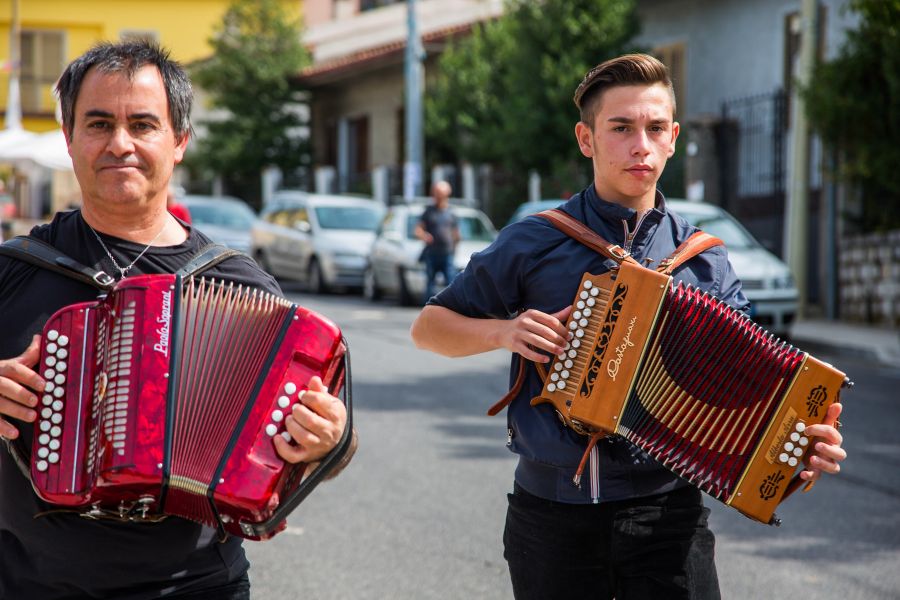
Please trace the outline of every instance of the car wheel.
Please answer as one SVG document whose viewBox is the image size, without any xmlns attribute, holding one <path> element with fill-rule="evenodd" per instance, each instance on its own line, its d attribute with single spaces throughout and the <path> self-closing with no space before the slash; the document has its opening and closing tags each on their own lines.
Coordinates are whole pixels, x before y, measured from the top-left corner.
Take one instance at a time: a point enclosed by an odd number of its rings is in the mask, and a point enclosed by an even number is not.
<svg viewBox="0 0 900 600">
<path fill-rule="evenodd" d="M 374 270 L 371 265 L 368 264 L 364 272 L 363 281 L 363 296 L 367 299 L 374 302 L 380 299 L 382 295 L 380 288 L 379 288 L 375 277 Z"/>
<path fill-rule="evenodd" d="M 407 286 L 406 275 L 406 270 L 402 267 L 398 267 L 398 296 L 399 304 L 403 306 L 413 306 L 419 303 L 418 299 L 414 298 Z"/>
<path fill-rule="evenodd" d="M 314 257 L 310 263 L 308 273 L 308 282 L 310 290 L 315 293 L 320 294 L 327 293 L 329 287 L 325 279 L 320 265 L 317 259 Z"/>
</svg>

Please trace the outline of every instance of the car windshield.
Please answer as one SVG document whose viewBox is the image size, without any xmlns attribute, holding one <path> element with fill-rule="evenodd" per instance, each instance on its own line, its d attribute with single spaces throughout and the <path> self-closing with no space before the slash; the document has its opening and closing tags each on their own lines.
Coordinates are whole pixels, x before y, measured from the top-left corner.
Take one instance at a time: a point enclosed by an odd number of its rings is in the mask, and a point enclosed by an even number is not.
<svg viewBox="0 0 900 600">
<path fill-rule="evenodd" d="M 340 206 L 323 206 L 315 208 L 316 217 L 320 227 L 324 229 L 335 229 L 369 231 L 374 231 L 378 226 L 380 219 L 379 211 L 372 207 Z"/>
<path fill-rule="evenodd" d="M 255 218 L 255 214 L 247 205 L 222 202 L 220 203 L 212 202 L 208 203 L 187 203 L 192 223 L 199 226 L 210 225 L 234 229 L 245 230 L 251 227 Z"/>
<path fill-rule="evenodd" d="M 485 223 L 482 219 L 476 216 L 461 216 L 457 215 L 457 220 L 459 225 L 461 241 L 493 241 L 494 237 L 494 232 Z M 415 228 L 420 219 L 420 215 L 409 215 L 407 222 L 407 237 L 411 239 L 415 238 Z"/>
<path fill-rule="evenodd" d="M 700 214 L 687 211 L 678 211 L 689 223 L 722 240 L 728 248 L 734 249 L 739 248 L 748 249 L 760 246 L 741 226 L 730 217 L 722 214 Z"/>
</svg>

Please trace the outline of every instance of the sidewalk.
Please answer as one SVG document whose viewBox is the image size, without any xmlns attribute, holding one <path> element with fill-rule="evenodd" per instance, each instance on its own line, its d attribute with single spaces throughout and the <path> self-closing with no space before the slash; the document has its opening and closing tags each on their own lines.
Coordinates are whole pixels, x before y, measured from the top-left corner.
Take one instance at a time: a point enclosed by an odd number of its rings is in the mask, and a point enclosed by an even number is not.
<svg viewBox="0 0 900 600">
<path fill-rule="evenodd" d="M 791 343 L 797 347 L 814 355 L 817 350 L 825 350 L 832 353 L 861 357 L 875 361 L 885 366 L 900 368 L 900 330 L 888 327 L 832 321 L 810 319 L 796 322 L 791 328 Z"/>
</svg>

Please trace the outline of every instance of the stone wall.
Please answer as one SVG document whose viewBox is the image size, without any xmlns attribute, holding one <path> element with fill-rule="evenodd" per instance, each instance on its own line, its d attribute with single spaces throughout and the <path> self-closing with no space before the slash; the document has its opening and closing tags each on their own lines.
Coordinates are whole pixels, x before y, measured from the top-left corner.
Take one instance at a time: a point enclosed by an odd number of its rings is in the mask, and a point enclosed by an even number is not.
<svg viewBox="0 0 900 600">
<path fill-rule="evenodd" d="M 844 237 L 839 245 L 839 271 L 840 315 L 843 320 L 868 323 L 878 323 L 896 327 L 900 325 L 900 229 L 890 232 Z"/>
</svg>

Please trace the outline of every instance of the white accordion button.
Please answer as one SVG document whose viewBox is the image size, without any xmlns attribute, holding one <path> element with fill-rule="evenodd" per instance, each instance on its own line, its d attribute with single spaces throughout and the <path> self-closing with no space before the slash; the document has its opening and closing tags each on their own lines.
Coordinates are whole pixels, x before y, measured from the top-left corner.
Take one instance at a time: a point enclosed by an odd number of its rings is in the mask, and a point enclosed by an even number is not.
<svg viewBox="0 0 900 600">
<path fill-rule="evenodd" d="M 287 408 L 290 404 L 290 400 L 288 396 L 280 396 L 277 401 L 278 406 L 281 408 Z"/>
<path fill-rule="evenodd" d="M 802 456 L 804 451 L 802 447 L 795 447 L 793 451 L 793 453 L 796 457 L 800 457 Z"/>
<path fill-rule="evenodd" d="M 54 381 L 56 384 L 61 385 L 65 383 L 66 379 L 65 375 L 61 373 L 55 376 Z"/>
<path fill-rule="evenodd" d="M 57 425 L 61 423 L 63 418 L 61 414 L 59 413 L 53 413 L 51 417 L 50 418 L 53 424 Z"/>
<path fill-rule="evenodd" d="M 595 305 L 596 301 L 594 298 L 589 298 L 586 303 L 588 307 L 592 307 Z"/>
<path fill-rule="evenodd" d="M 579 329 L 575 331 L 575 334 L 576 338 L 580 338 L 584 336 L 584 331 L 581 329 Z"/>
<path fill-rule="evenodd" d="M 50 431 L 52 426 L 50 422 L 48 421 L 41 421 L 39 425 L 40 430 L 44 432 L 48 432 Z"/>
<path fill-rule="evenodd" d="M 54 343 L 51 343 L 47 344 L 46 349 L 49 354 L 56 354 L 58 349 L 58 346 Z"/>
<path fill-rule="evenodd" d="M 45 447 L 40 447 L 37 453 L 39 458 L 43 459 L 48 457 L 50 453 L 49 449 Z"/>
<path fill-rule="evenodd" d="M 59 437 L 61 434 L 61 428 L 58 426 L 52 426 L 50 429 L 50 435 L 53 437 Z"/>
<path fill-rule="evenodd" d="M 582 316 L 581 312 L 579 311 L 575 311 L 572 315 L 573 320 L 577 320 L 581 318 Z"/>
<path fill-rule="evenodd" d="M 51 439 L 48 444 L 49 448 L 52 450 L 58 450 L 60 447 L 60 441 L 57 439 Z"/>
<path fill-rule="evenodd" d="M 575 322 L 574 320 L 569 323 L 569 329 L 574 330 L 575 330 L 578 328 L 578 324 L 576 320 Z M 577 331 L 576 334 L 577 336 Z"/>
<path fill-rule="evenodd" d="M 270 423 L 266 427 L 265 431 L 270 437 L 275 435 L 277 433 L 278 429 L 276 425 Z"/>
<path fill-rule="evenodd" d="M 294 441 L 290 433 L 286 431 L 285 431 L 281 433 L 281 435 L 285 441 L 290 442 Z"/>
<path fill-rule="evenodd" d="M 573 362 L 571 359 L 567 359 L 566 361 L 565 359 L 564 365 L 566 369 L 571 369 L 574 363 Z"/>
<path fill-rule="evenodd" d="M 561 360 L 565 359 L 567 353 L 563 352 L 557 355 L 557 359 Z"/>
<path fill-rule="evenodd" d="M 587 327 L 588 323 L 588 320 L 585 318 L 581 318 L 578 323 L 581 328 Z"/>
<path fill-rule="evenodd" d="M 588 300 L 590 297 L 589 293 L 586 291 L 582 291 L 579 295 L 579 297 L 583 300 Z"/>
<path fill-rule="evenodd" d="M 589 308 L 585 308 L 582 314 L 583 314 L 584 317 L 590 317 L 591 313 L 592 315 L 592 310 Z"/>
<path fill-rule="evenodd" d="M 791 457 L 788 461 L 789 466 L 794 467 L 798 464 L 798 462 L 797 458 Z"/>
<path fill-rule="evenodd" d="M 560 381 L 557 385 L 560 390 L 565 389 L 566 385 L 565 381 Z"/>
<path fill-rule="evenodd" d="M 67 336 L 63 335 L 60 335 L 57 341 L 58 345 L 61 347 L 63 347 L 67 345 L 69 340 Z"/>
<path fill-rule="evenodd" d="M 583 300 L 579 300 L 576 304 L 577 309 L 581 310 L 585 309 L 585 303 Z"/>
<path fill-rule="evenodd" d="M 48 356 L 46 359 L 45 364 L 49 367 L 53 367 L 56 365 L 57 359 L 53 356 Z"/>
<path fill-rule="evenodd" d="M 42 401 L 45 406 L 50 406 L 53 404 L 54 400 L 52 395 L 48 394 L 44 394 L 42 397 Z"/>
<path fill-rule="evenodd" d="M 61 411 L 64 405 L 64 403 L 60 400 L 54 400 L 52 404 L 52 409 L 55 411 Z"/>
<path fill-rule="evenodd" d="M 575 358 L 577 355 L 577 354 L 576 350 L 573 349 L 568 352 L 568 356 L 571 358 Z"/>
<path fill-rule="evenodd" d="M 564 368 L 563 367 L 562 363 L 557 363 L 553 366 L 556 371 L 560 371 Z"/>
<path fill-rule="evenodd" d="M 287 382 L 284 387 L 284 391 L 289 395 L 290 395 L 294 394 L 297 390 L 297 385 L 292 382 Z"/>
<path fill-rule="evenodd" d="M 804 422 L 798 421 L 795 427 L 796 431 L 802 433 L 805 429 L 806 427 Z"/>
<path fill-rule="evenodd" d="M 44 433 L 38 437 L 39 444 L 43 445 L 47 445 L 51 440 L 50 436 L 48 434 Z"/>
<path fill-rule="evenodd" d="M 52 408 L 48 407 L 45 407 L 41 412 L 41 417 L 45 419 L 48 419 L 54 414 Z"/>
<path fill-rule="evenodd" d="M 60 398 L 65 395 L 65 391 L 63 387 L 57 387 L 53 390 L 53 394 L 56 398 Z"/>
<path fill-rule="evenodd" d="M 553 373 L 551 373 L 550 377 L 551 381 L 555 382 L 559 380 L 559 374 L 555 372 Z"/>
<path fill-rule="evenodd" d="M 570 375 L 569 371 L 567 370 L 563 370 L 560 374 L 561 378 L 566 379 L 568 379 Z"/>
<path fill-rule="evenodd" d="M 783 463 L 787 463 L 790 457 L 787 453 L 781 453 L 779 456 L 779 461 Z"/>
<path fill-rule="evenodd" d="M 51 341 L 56 341 L 59 337 L 59 332 L 56 330 L 50 330 L 47 334 L 47 338 Z"/>
<path fill-rule="evenodd" d="M 45 460 L 41 460 L 37 462 L 36 466 L 37 470 L 43 472 L 47 470 L 48 468 L 48 464 Z"/>
<path fill-rule="evenodd" d="M 592 296 L 596 297 L 599 293 L 599 289 L 597 288 L 592 288 L 590 291 L 591 296 Z"/>
<path fill-rule="evenodd" d="M 50 380 L 52 380 L 56 374 L 56 371 L 53 369 L 46 369 L 44 372 L 44 378 Z"/>
<path fill-rule="evenodd" d="M 805 446 L 807 445 L 809 440 L 808 439 L 807 437 L 800 437 L 799 441 L 798 442 L 800 446 Z"/>
<path fill-rule="evenodd" d="M 784 449 L 788 452 L 792 452 L 794 449 L 794 444 L 790 442 L 788 442 L 784 444 Z"/>
<path fill-rule="evenodd" d="M 48 460 L 51 464 L 55 464 L 59 462 L 59 454 L 55 452 L 53 452 L 49 454 Z"/>
<path fill-rule="evenodd" d="M 585 289 L 591 289 L 593 286 L 592 282 L 589 280 L 585 280 L 583 285 Z"/>
<path fill-rule="evenodd" d="M 65 371 L 67 368 L 67 363 L 63 361 L 59 361 L 56 365 L 56 370 L 61 373 Z"/>
<path fill-rule="evenodd" d="M 575 348 L 579 348 L 581 344 L 581 341 L 578 339 L 573 339 L 571 343 L 571 347 Z"/>
<path fill-rule="evenodd" d="M 274 410 L 272 414 L 272 417 L 273 421 L 277 422 L 281 422 L 284 418 L 284 413 L 280 410 Z"/>
<path fill-rule="evenodd" d="M 798 442 L 800 438 L 800 434 L 796 432 L 792 432 L 790 436 L 790 440 L 794 442 Z"/>
<path fill-rule="evenodd" d="M 58 358 L 62 360 L 66 358 L 68 354 L 67 350 L 63 349 L 61 349 L 56 353 Z"/>
<path fill-rule="evenodd" d="M 547 391 L 550 392 L 555 392 L 557 387 L 555 383 L 551 383 L 547 385 Z"/>
</svg>

